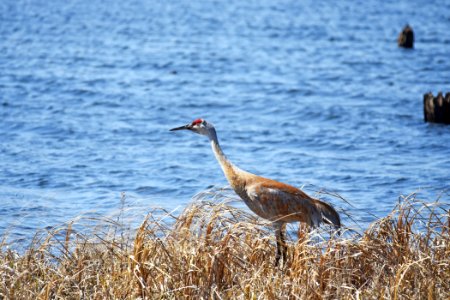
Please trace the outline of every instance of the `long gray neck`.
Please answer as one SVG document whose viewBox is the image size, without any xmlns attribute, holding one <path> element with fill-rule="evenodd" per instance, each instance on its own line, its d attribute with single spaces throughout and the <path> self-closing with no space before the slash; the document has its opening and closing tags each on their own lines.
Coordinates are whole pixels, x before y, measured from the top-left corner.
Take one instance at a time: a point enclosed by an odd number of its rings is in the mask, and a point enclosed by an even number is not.
<svg viewBox="0 0 450 300">
<path fill-rule="evenodd" d="M 223 152 L 220 146 L 218 141 L 216 132 L 214 128 L 213 127 L 210 131 L 208 136 L 210 140 L 211 146 L 215 156 L 221 167 L 227 179 L 230 183 L 232 185 L 238 172 L 242 171 L 241 170 L 231 163 Z"/>
</svg>

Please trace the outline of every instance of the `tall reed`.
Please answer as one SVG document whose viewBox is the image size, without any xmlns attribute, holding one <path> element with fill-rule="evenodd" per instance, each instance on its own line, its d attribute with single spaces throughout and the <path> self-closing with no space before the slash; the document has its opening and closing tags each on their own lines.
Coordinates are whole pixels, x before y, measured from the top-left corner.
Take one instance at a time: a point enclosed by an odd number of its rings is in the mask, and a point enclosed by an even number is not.
<svg viewBox="0 0 450 300">
<path fill-rule="evenodd" d="M 178 216 L 156 209 L 150 212 L 132 237 L 117 229 L 122 222 L 108 220 L 108 224 L 89 234 L 77 233 L 72 223 L 52 231 L 41 239 L 37 239 L 20 255 L 3 244 L 0 253 L 0 298 L 11 299 L 262 299 L 410 299 L 447 299 L 450 294 L 450 240 L 449 235 L 450 217 L 448 207 L 443 203 L 422 203 L 413 194 L 405 198 L 389 215 L 376 221 L 366 230 L 360 234 L 348 231 L 340 237 L 322 231 L 310 233 L 301 225 L 297 236 L 291 239 L 288 246 L 288 259 L 282 267 L 274 267 L 275 242 L 271 224 L 222 201 L 195 201 Z"/>
</svg>

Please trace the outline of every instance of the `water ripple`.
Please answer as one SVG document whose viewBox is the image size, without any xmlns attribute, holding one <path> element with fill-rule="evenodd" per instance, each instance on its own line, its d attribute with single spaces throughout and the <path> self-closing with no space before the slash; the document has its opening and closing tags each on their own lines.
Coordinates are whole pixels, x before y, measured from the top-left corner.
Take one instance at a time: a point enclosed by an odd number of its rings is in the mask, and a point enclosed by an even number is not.
<svg viewBox="0 0 450 300">
<path fill-rule="evenodd" d="M 214 123 L 225 152 L 242 168 L 297 185 L 312 184 L 339 192 L 355 206 L 352 211 L 362 223 L 370 221 L 365 212 L 383 215 L 393 207 L 398 196 L 418 190 L 431 199 L 450 184 L 450 132 L 447 126 L 423 123 L 422 97 L 425 92 L 448 91 L 450 73 L 448 28 L 450 23 L 445 7 L 426 1 L 383 3 L 376 1 L 340 1 L 331 5 L 323 1 L 282 1 L 218 2 L 182 1 L 142 3 L 138 1 L 113 1 L 106 5 L 98 0 L 61 2 L 5 0 L 1 3 L 0 86 L 0 180 L 2 201 L 0 231 L 23 241 L 40 228 L 49 228 L 82 213 L 107 214 L 120 208 L 121 192 L 130 195 L 130 204 L 142 213 L 152 204 L 172 208 L 187 204 L 193 195 L 211 185 L 222 186 L 226 183 L 205 139 L 191 134 L 172 134 L 167 130 L 202 116 Z M 396 48 L 396 35 L 407 22 L 417 31 L 416 48 L 411 51 Z"/>
</svg>

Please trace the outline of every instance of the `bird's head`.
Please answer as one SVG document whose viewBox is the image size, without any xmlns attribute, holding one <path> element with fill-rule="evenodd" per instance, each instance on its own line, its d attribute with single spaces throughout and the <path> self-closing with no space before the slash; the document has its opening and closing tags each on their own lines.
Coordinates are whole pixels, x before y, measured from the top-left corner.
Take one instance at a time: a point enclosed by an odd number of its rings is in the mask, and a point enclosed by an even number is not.
<svg viewBox="0 0 450 300">
<path fill-rule="evenodd" d="M 170 131 L 185 130 L 189 130 L 198 134 L 203 135 L 210 137 L 214 134 L 215 134 L 215 130 L 213 125 L 205 120 L 203 119 L 197 119 L 192 122 L 183 126 L 178 127 L 170 129 Z"/>
</svg>

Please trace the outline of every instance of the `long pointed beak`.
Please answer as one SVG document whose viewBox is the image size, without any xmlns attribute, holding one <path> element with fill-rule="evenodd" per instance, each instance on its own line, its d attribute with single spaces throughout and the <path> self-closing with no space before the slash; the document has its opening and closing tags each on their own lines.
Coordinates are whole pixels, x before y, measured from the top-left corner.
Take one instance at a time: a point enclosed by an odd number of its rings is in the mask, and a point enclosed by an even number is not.
<svg viewBox="0 0 450 300">
<path fill-rule="evenodd" d="M 191 129 L 191 124 L 187 124 L 187 125 L 182 126 L 170 129 L 170 131 L 184 130 L 188 130 Z"/>
</svg>

